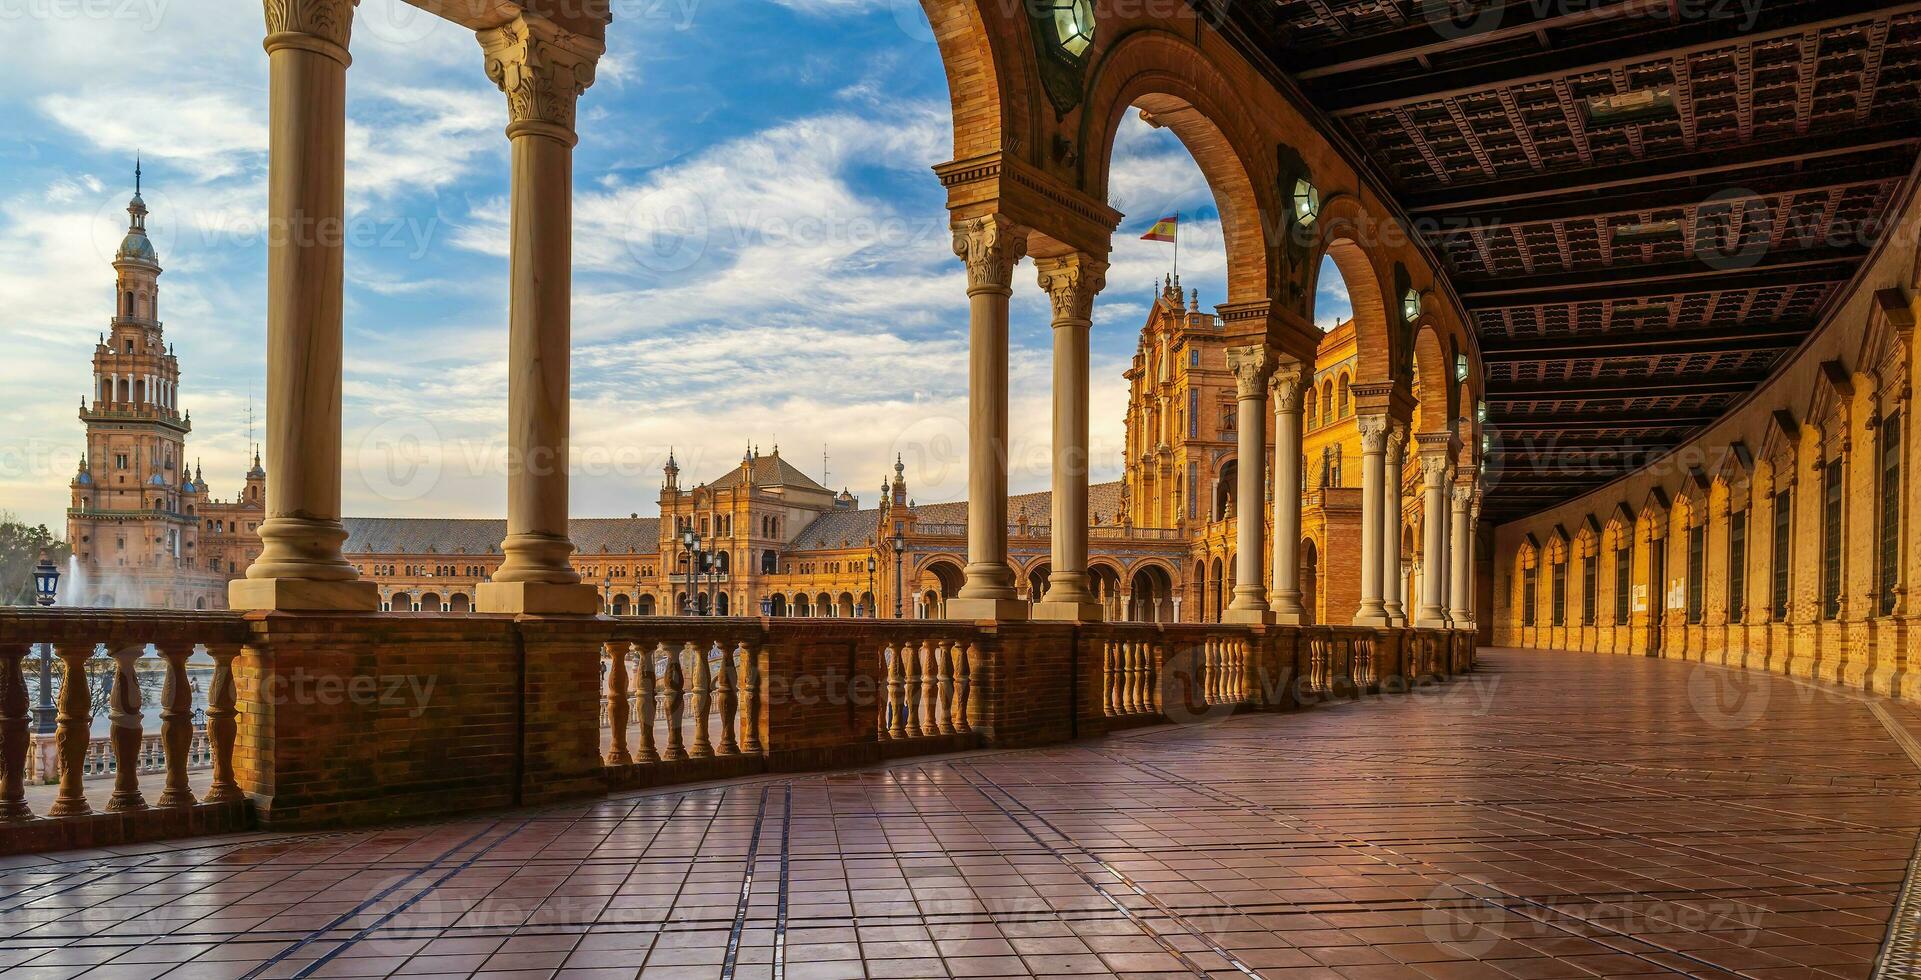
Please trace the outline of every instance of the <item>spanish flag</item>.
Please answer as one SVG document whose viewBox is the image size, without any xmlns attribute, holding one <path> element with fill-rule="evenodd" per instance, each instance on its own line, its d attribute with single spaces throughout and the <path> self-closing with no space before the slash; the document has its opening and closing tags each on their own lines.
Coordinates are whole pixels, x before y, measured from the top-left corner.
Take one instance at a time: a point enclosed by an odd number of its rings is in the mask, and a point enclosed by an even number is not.
<svg viewBox="0 0 1921 980">
<path fill-rule="evenodd" d="M 1175 214 L 1159 219 L 1140 240 L 1160 242 L 1178 242 L 1178 227 L 1179 215 Z"/>
</svg>

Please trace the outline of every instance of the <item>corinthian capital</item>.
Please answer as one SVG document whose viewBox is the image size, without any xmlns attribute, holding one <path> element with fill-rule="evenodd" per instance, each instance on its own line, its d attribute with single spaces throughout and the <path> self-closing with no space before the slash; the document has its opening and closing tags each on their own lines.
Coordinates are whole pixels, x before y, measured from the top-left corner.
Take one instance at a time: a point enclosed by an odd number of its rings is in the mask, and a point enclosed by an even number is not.
<svg viewBox="0 0 1921 980">
<path fill-rule="evenodd" d="M 1104 287 L 1108 263 L 1085 253 L 1076 253 L 1062 256 L 1036 259 L 1039 284 L 1051 297 L 1055 323 L 1072 321 L 1085 323 L 1091 319 L 1091 308 L 1095 297 Z"/>
<path fill-rule="evenodd" d="M 1398 458 L 1401 454 L 1406 444 L 1408 433 L 1406 426 L 1389 419 L 1386 434 L 1386 451 L 1391 455 Z"/>
<path fill-rule="evenodd" d="M 269 40 L 269 51 L 276 47 L 276 35 L 302 35 L 320 40 L 337 47 L 343 57 L 349 43 L 354 9 L 359 0 L 263 0 L 266 30 Z"/>
<path fill-rule="evenodd" d="M 510 124 L 537 124 L 562 130 L 570 137 L 574 131 L 577 98 L 592 84 L 596 63 L 604 47 L 601 42 L 561 29 L 544 17 L 522 14 L 500 27 L 481 31 L 477 35 L 484 54 L 486 75 L 507 95 Z"/>
<path fill-rule="evenodd" d="M 1301 412 L 1302 399 L 1307 383 L 1307 373 L 1304 365 L 1296 360 L 1289 360 L 1277 367 L 1268 380 L 1268 387 L 1276 402 L 1276 412 L 1291 413 Z"/>
<path fill-rule="evenodd" d="M 1013 267 L 1026 255 L 1026 231 L 1002 215 L 993 214 L 962 221 L 953 224 L 953 248 L 956 256 L 963 260 L 967 268 L 970 293 L 979 290 L 1011 291 Z"/>
<path fill-rule="evenodd" d="M 1377 454 L 1384 451 L 1389 422 L 1385 415 L 1361 415 L 1356 418 L 1357 429 L 1362 439 L 1364 453 Z"/>
<path fill-rule="evenodd" d="M 1274 366 L 1273 359 L 1263 345 L 1228 348 L 1226 354 L 1228 367 L 1235 377 L 1238 397 L 1244 400 L 1263 396 L 1265 383 Z"/>
</svg>

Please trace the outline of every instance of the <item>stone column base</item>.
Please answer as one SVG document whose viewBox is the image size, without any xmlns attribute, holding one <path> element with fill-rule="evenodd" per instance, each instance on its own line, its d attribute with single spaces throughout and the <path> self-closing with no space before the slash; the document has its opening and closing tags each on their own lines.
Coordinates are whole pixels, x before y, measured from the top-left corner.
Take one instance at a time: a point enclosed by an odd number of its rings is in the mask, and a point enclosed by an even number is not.
<svg viewBox="0 0 1921 980">
<path fill-rule="evenodd" d="M 1083 623 L 1095 623 L 1104 621 L 1104 610 L 1101 604 L 1092 600 L 1084 601 L 1071 601 L 1043 600 L 1033 607 L 1031 615 L 1032 620 Z"/>
<path fill-rule="evenodd" d="M 59 782 L 58 740 L 54 733 L 41 733 L 37 732 L 32 735 L 31 751 L 34 755 L 36 763 L 33 783 L 39 785 L 53 785 Z"/>
<path fill-rule="evenodd" d="M 1413 624 L 1414 628 L 1445 630 L 1452 628 L 1450 621 L 1443 617 L 1417 619 Z"/>
<path fill-rule="evenodd" d="M 1354 626 L 1378 628 L 1387 628 L 1392 626 L 1390 619 L 1384 614 L 1373 614 L 1371 615 L 1358 615 L 1353 622 Z"/>
<path fill-rule="evenodd" d="M 293 579 L 242 579 L 229 582 L 229 606 L 236 610 L 304 612 L 370 612 L 378 610 L 380 602 L 378 588 L 369 581 L 324 581 Z"/>
<path fill-rule="evenodd" d="M 1222 620 L 1224 624 L 1263 625 L 1271 625 L 1277 622 L 1275 615 L 1271 610 L 1261 609 L 1238 609 L 1231 607 L 1223 611 Z"/>
<path fill-rule="evenodd" d="M 1001 599 L 957 597 L 946 600 L 945 619 L 963 621 L 1023 621 L 1029 619 L 1029 604 L 1023 600 L 1011 598 Z"/>
<path fill-rule="evenodd" d="M 1276 611 L 1271 613 L 1272 618 L 1270 622 L 1276 625 L 1285 625 L 1296 626 L 1307 625 L 1307 613 L 1303 611 L 1288 612 Z"/>
<path fill-rule="evenodd" d="M 592 616 L 600 612 L 601 598 L 599 589 L 591 585 L 523 582 L 491 582 L 478 584 L 474 608 L 481 613 L 524 615 L 567 615 Z"/>
</svg>

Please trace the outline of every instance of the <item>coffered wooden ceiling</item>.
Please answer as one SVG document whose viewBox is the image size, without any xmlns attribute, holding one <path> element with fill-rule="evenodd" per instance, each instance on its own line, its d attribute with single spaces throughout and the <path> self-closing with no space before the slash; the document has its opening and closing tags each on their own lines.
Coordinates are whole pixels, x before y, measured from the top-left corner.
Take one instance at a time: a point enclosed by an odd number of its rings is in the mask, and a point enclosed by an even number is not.
<svg viewBox="0 0 1921 980">
<path fill-rule="evenodd" d="M 1856 0 L 1228 0 L 1224 31 L 1318 106 L 1363 155 L 1439 257 L 1474 323 L 1488 368 L 1488 514 L 1495 522 L 1525 515 L 1603 484 L 1670 449 L 1751 391 L 1799 344 L 1871 250 L 1921 151 L 1921 3 Z M 1193 0 L 1200 9 L 1221 9 L 1222 0 Z"/>
</svg>

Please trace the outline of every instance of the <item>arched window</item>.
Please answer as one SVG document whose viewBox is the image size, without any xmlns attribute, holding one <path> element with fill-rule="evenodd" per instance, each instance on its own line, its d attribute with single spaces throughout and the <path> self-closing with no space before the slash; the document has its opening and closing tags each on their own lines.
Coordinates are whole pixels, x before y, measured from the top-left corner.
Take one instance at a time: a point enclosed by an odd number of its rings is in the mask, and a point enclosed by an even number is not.
<svg viewBox="0 0 1921 980">
<path fill-rule="evenodd" d="M 1340 417 L 1345 418 L 1350 414 L 1351 408 L 1349 396 L 1350 380 L 1348 375 L 1344 374 L 1339 378 L 1338 399 L 1338 412 Z"/>
<path fill-rule="evenodd" d="M 775 574 L 777 569 L 777 558 L 776 553 L 770 549 L 762 552 L 761 558 L 760 569 L 762 574 Z"/>
<path fill-rule="evenodd" d="M 1329 380 L 1324 382 L 1322 396 L 1322 408 L 1323 416 L 1320 423 L 1324 425 L 1331 423 L 1335 409 L 1335 400 L 1333 382 Z"/>
<path fill-rule="evenodd" d="M 1316 392 L 1310 388 L 1305 395 L 1304 416 L 1307 420 L 1309 425 L 1313 426 L 1317 424 L 1317 401 Z"/>
</svg>

